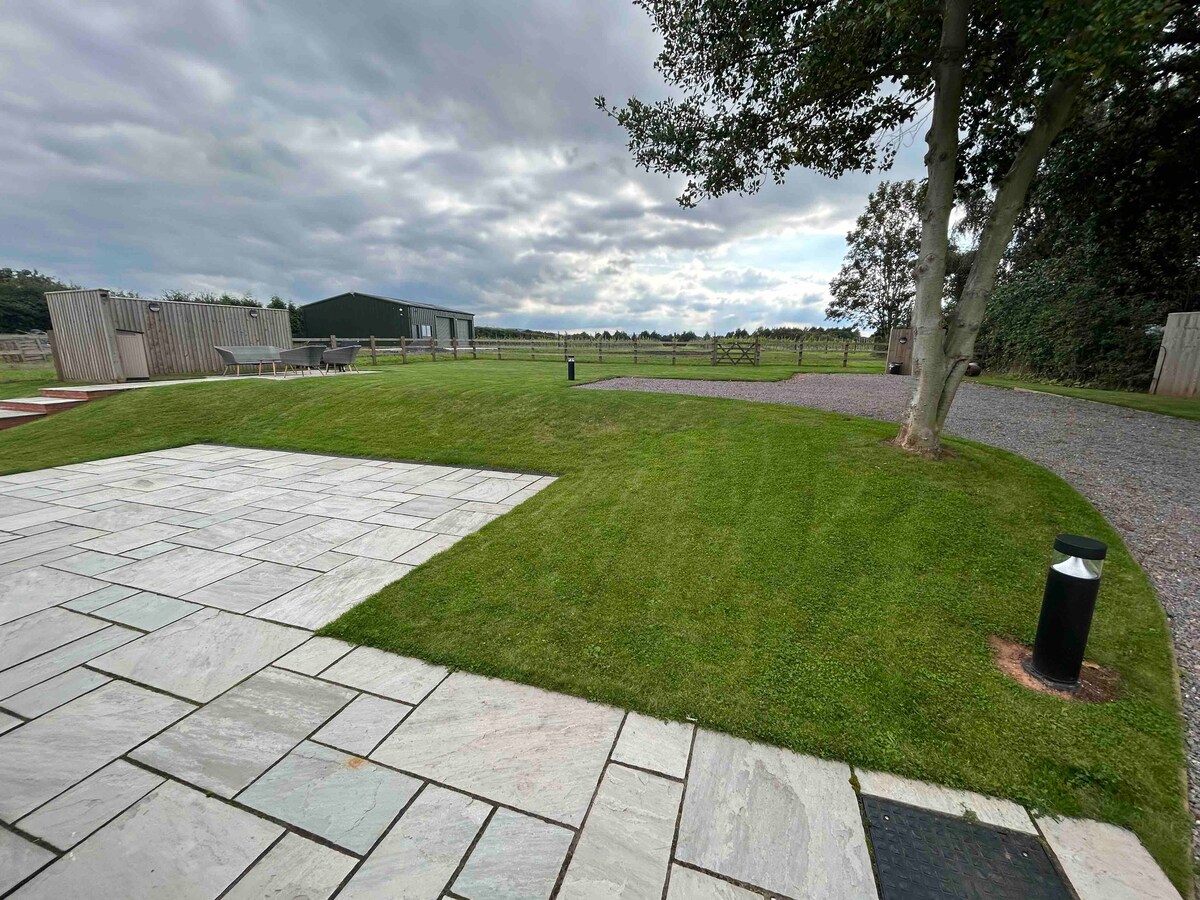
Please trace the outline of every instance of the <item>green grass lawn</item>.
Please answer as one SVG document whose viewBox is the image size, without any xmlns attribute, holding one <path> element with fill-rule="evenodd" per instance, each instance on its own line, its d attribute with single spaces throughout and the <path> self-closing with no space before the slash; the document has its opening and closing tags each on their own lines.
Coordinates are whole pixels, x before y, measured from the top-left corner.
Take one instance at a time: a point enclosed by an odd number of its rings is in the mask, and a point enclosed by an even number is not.
<svg viewBox="0 0 1200 900">
<path fill-rule="evenodd" d="M 1051 393 L 1115 405 L 1187 419 L 1200 420 L 1200 398 L 1186 398 L 1162 396 L 1144 393 L 1083 388 L 1022 380 L 1017 378 L 1002 376 L 985 376 L 978 379 L 981 383 L 1008 388 L 1021 388 Z"/>
<path fill-rule="evenodd" d="M 0 400 L 26 396 L 36 396 L 40 388 L 51 386 L 55 383 L 56 374 L 52 363 L 0 363 Z"/>
<path fill-rule="evenodd" d="M 888 447 L 894 425 L 791 407 L 679 396 L 572 390 L 561 363 L 479 362 L 390 366 L 377 376 L 187 386 L 131 392 L 0 433 L 0 471 L 22 470 L 203 441 L 548 472 L 563 476 L 548 489 L 340 618 L 325 633 L 476 672 L 506 677 L 815 754 L 1013 799 L 1062 813 L 1106 819 L 1133 828 L 1181 889 L 1189 884 L 1189 820 L 1181 793 L 1182 735 L 1166 621 L 1147 579 L 1101 516 L 1059 478 L 1008 453 L 955 440 L 956 458 L 932 464 Z M 1027 692 L 997 673 L 989 657 L 989 634 L 1032 640 L 1051 540 L 1060 530 L 1095 535 L 1111 545 L 1089 655 L 1123 675 L 1121 699 L 1107 705 L 1077 705 Z M 633 366 L 580 367 L 583 378 L 635 373 Z"/>
</svg>

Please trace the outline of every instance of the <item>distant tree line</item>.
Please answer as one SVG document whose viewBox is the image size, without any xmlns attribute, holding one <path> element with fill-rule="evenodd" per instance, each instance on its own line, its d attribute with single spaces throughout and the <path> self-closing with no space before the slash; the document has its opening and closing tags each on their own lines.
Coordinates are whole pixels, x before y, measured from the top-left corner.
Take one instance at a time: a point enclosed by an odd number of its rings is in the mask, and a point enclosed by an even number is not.
<svg viewBox="0 0 1200 900">
<path fill-rule="evenodd" d="M 569 340 L 639 340 L 682 343 L 700 340 L 712 340 L 712 334 L 706 331 L 702 336 L 691 330 L 663 333 L 656 330 L 629 331 L 617 330 L 558 332 L 485 326 L 476 326 L 475 332 L 477 339 L 516 340 L 560 340 L 565 337 Z M 854 327 L 825 327 L 803 326 L 760 327 L 752 331 L 744 328 L 734 329 L 718 336 L 724 338 L 754 338 L 792 341 L 801 339 L 862 340 L 862 334 Z"/>
</svg>

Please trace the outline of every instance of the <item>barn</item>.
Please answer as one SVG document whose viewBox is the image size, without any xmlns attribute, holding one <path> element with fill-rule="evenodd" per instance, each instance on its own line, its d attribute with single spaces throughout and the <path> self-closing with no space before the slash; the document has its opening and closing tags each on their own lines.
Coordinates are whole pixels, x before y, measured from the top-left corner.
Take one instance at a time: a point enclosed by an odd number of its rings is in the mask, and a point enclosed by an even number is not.
<svg viewBox="0 0 1200 900">
<path fill-rule="evenodd" d="M 335 336 L 356 339 L 371 337 L 384 338 L 436 339 L 441 342 L 474 340 L 474 314 L 421 302 L 355 292 L 348 292 L 303 305 L 305 337 L 317 338 Z"/>
</svg>

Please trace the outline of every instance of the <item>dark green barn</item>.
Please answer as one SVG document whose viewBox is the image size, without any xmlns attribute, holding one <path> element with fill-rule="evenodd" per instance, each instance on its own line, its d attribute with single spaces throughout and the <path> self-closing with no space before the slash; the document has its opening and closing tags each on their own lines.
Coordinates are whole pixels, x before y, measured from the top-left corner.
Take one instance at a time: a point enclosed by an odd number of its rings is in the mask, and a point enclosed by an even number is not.
<svg viewBox="0 0 1200 900">
<path fill-rule="evenodd" d="M 355 292 L 348 292 L 304 305 L 304 336 L 318 338 L 334 335 L 340 339 L 387 338 L 436 339 L 447 343 L 452 340 L 465 341 L 474 339 L 473 313 L 449 309 L 426 303 Z"/>
</svg>

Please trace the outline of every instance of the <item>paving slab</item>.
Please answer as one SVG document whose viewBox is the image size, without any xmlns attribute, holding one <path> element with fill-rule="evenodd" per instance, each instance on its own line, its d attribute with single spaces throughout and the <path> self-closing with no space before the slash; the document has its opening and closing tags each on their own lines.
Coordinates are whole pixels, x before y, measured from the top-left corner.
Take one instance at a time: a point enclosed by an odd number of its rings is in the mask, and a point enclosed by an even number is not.
<svg viewBox="0 0 1200 900">
<path fill-rule="evenodd" d="M 247 555 L 252 558 L 294 566 L 372 531 L 377 526 L 339 519 L 331 519 L 274 541 L 264 546 L 251 551 Z"/>
<path fill-rule="evenodd" d="M 90 551 L 82 551 L 47 564 L 48 567 L 85 576 L 95 576 L 111 570 L 128 564 L 128 560 L 124 557 Z"/>
<path fill-rule="evenodd" d="M 1017 804 L 971 792 L 953 789 L 883 773 L 858 769 L 855 773 L 862 793 L 950 815 L 964 817 L 998 827 L 1034 835 L 1037 831 L 1028 813 Z"/>
<path fill-rule="evenodd" d="M 368 756 L 376 747 L 412 709 L 410 705 L 369 695 L 360 695 L 315 734 L 312 739 L 359 756 Z"/>
<path fill-rule="evenodd" d="M 372 852 L 339 895 L 339 900 L 398 900 L 404 898 L 436 898 L 451 878 L 493 808 L 484 802 L 435 785 L 428 785 L 415 800 Z"/>
<path fill-rule="evenodd" d="M 1038 817 L 1037 824 L 1081 900 L 1180 900 L 1180 895 L 1132 832 L 1110 824 L 1069 818 Z"/>
<path fill-rule="evenodd" d="M 685 778 L 694 728 L 691 724 L 666 721 L 632 712 L 627 715 L 612 756 L 613 760 L 680 779 Z"/>
<path fill-rule="evenodd" d="M 62 609 L 50 608 L 32 614 L 0 627 L 0 670 L 7 669 L 105 627 L 104 623 L 92 618 Z"/>
<path fill-rule="evenodd" d="M 391 561 L 412 550 L 434 536 L 429 532 L 386 526 L 381 526 L 373 531 L 339 546 L 337 552 L 357 556 L 386 561 Z"/>
<path fill-rule="evenodd" d="M 581 833 L 558 896 L 564 900 L 661 900 L 671 859 L 673 839 L 683 788 L 681 783 L 619 765 L 608 767 Z"/>
<path fill-rule="evenodd" d="M 367 647 L 358 647 L 322 673 L 322 678 L 411 704 L 417 704 L 445 678 L 450 670 L 414 659 Z"/>
<path fill-rule="evenodd" d="M 180 545 L 213 550 L 262 533 L 268 527 L 259 522 L 238 518 L 234 518 L 202 528 L 195 529 L 173 539 L 172 542 Z"/>
<path fill-rule="evenodd" d="M 4 894 L 55 858 L 53 853 L 6 829 L 0 829 L 0 894 Z"/>
<path fill-rule="evenodd" d="M 119 502 L 114 506 L 100 511 L 70 512 L 61 519 L 74 525 L 89 529 L 96 529 L 107 532 L 117 532 L 164 520 L 172 514 L 171 510 L 157 506 L 127 502 Z"/>
<path fill-rule="evenodd" d="M 353 698 L 353 691 L 284 670 L 268 669 L 252 677 L 129 754 L 132 759 L 226 798 L 235 796 Z"/>
<path fill-rule="evenodd" d="M 0 673 L 0 698 L 7 698 L 50 679 L 141 636 L 139 632 L 113 625 L 34 658 Z"/>
<path fill-rule="evenodd" d="M 223 900 L 328 900 L 358 861 L 352 856 L 289 832 L 224 895 Z"/>
<path fill-rule="evenodd" d="M 375 764 L 362 758 L 307 741 L 302 743 L 238 796 L 239 802 L 329 841 L 359 855 L 367 853 L 422 785 L 418 780 Z"/>
<path fill-rule="evenodd" d="M 108 571 L 101 576 L 103 580 L 138 588 L 142 590 L 174 597 L 182 597 L 205 586 L 255 565 L 255 561 L 197 548 L 182 547 Z"/>
<path fill-rule="evenodd" d="M 473 533 L 499 517 L 493 514 L 455 509 L 432 520 L 424 527 L 428 530 L 435 532 L 463 536 Z"/>
<path fill-rule="evenodd" d="M 409 495 L 410 499 L 388 511 L 395 513 L 429 519 L 435 518 L 463 505 L 464 501 L 447 498 Z"/>
<path fill-rule="evenodd" d="M 131 596 L 138 592 L 137 589 L 120 585 L 108 585 L 100 589 L 76 599 L 60 604 L 65 608 L 83 612 L 93 612 L 121 599 Z"/>
<path fill-rule="evenodd" d="M 705 873 L 675 864 L 671 868 L 670 880 L 666 900 L 763 900 L 763 894 L 751 891 Z"/>
<path fill-rule="evenodd" d="M 571 830 L 506 809 L 497 809 L 453 885 L 455 894 L 473 900 L 548 900 L 556 883 L 574 834 Z"/>
<path fill-rule="evenodd" d="M 178 545 L 167 542 L 158 542 L 127 551 L 121 555 L 137 560 L 146 559 L 175 549 Z"/>
<path fill-rule="evenodd" d="M 23 720 L 15 716 L 10 715 L 6 713 L 0 712 L 0 735 L 15 728 L 23 723 Z"/>
<path fill-rule="evenodd" d="M 185 595 L 186 600 L 235 612 L 246 613 L 316 578 L 316 573 L 310 570 L 268 562 L 260 562 L 239 572 Z"/>
<path fill-rule="evenodd" d="M 70 849 L 164 782 L 162 777 L 121 760 L 116 760 L 19 821 L 18 827 L 64 852 Z"/>
<path fill-rule="evenodd" d="M 396 562 L 414 566 L 422 564 L 438 554 L 450 548 L 462 538 L 457 535 L 434 534 L 431 538 L 414 549 L 404 554 L 396 560 Z"/>
<path fill-rule="evenodd" d="M 152 631 L 176 621 L 202 608 L 198 605 L 173 598 L 147 592 L 140 592 L 118 601 L 93 613 L 98 617 L 146 631 Z"/>
<path fill-rule="evenodd" d="M 576 828 L 581 824 L 623 717 L 619 710 L 533 688 L 459 672 L 450 676 L 422 703 L 372 755 L 372 759 Z"/>
<path fill-rule="evenodd" d="M 675 856 L 681 861 L 767 890 L 793 897 L 820 897 L 832 900 L 860 900 L 877 897 L 857 796 L 849 782 L 851 773 L 846 765 L 804 756 L 701 729 L 697 734 Z"/>
<path fill-rule="evenodd" d="M 7 698 L 0 702 L 3 707 L 19 715 L 32 719 L 75 699 L 110 681 L 109 677 L 82 667 L 76 667 Z"/>
<path fill-rule="evenodd" d="M 188 713 L 194 708 L 185 702 L 121 682 L 112 682 L 0 737 L 0 819 L 13 822 L 104 766 Z"/>
<path fill-rule="evenodd" d="M 64 527 L 0 544 L 0 564 L 12 562 L 84 541 L 100 536 L 104 532 L 95 528 L 66 525 Z M 14 524 L 5 523 L 9 527 L 18 527 Z"/>
<path fill-rule="evenodd" d="M 108 554 L 125 554 L 132 550 L 165 541 L 188 532 L 187 528 L 167 524 L 160 522 L 156 522 L 109 534 L 76 544 L 81 548 Z"/>
<path fill-rule="evenodd" d="M 488 478 L 470 486 L 453 495 L 454 499 L 469 501 L 480 501 L 490 503 L 501 503 L 523 488 L 523 484 L 512 479 L 494 478 Z"/>
<path fill-rule="evenodd" d="M 0 625 L 93 592 L 105 586 L 104 582 L 100 582 L 88 577 L 41 566 L 36 566 L 17 573 L 11 573 L 0 576 Z M 10 542 L 0 546 L 7 547 L 20 542 Z"/>
<path fill-rule="evenodd" d="M 355 557 L 349 561 L 266 604 L 252 611 L 254 616 L 313 630 L 322 627 L 384 587 L 411 571 L 411 567 L 384 561 Z"/>
<path fill-rule="evenodd" d="M 68 897 L 119 897 L 125 900 L 213 900 L 259 857 L 283 832 L 277 825 L 169 780 L 34 878 L 16 896 L 23 900 L 57 900 Z"/>
<path fill-rule="evenodd" d="M 94 668 L 198 702 L 207 702 L 304 642 L 309 636 L 301 631 L 215 609 L 203 609 L 185 618 L 100 657 L 91 663 Z"/>
<path fill-rule="evenodd" d="M 305 643 L 275 662 L 275 666 L 308 675 L 317 675 L 355 648 L 354 644 L 327 637 L 313 637 Z"/>
</svg>

